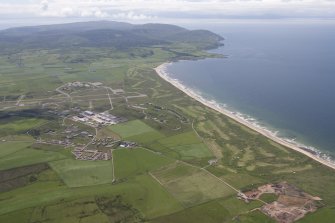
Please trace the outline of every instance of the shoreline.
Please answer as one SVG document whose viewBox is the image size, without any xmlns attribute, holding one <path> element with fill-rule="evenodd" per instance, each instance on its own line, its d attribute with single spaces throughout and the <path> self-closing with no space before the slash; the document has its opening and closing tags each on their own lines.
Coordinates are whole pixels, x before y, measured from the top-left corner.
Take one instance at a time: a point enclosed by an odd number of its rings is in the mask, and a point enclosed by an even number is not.
<svg viewBox="0 0 335 223">
<path fill-rule="evenodd" d="M 236 112 L 232 112 L 226 109 L 218 104 L 213 100 L 207 100 L 182 84 L 179 81 L 168 76 L 168 74 L 166 71 L 167 66 L 172 63 L 163 63 L 154 69 L 159 76 L 164 80 L 168 82 L 192 98 L 204 105 L 220 113 L 225 115 L 243 125 L 259 133 L 273 141 L 288 148 L 305 155 L 314 160 L 326 166 L 335 170 L 335 164 L 317 155 L 317 152 L 302 145 L 299 145 L 292 141 L 289 141 L 279 137 L 274 133 L 255 124 L 250 122 L 236 114 Z"/>
</svg>

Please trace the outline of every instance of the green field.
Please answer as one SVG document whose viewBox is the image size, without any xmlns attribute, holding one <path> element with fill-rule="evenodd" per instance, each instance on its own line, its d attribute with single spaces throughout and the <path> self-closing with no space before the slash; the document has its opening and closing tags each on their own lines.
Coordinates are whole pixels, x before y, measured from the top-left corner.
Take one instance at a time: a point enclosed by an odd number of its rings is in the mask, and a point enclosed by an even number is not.
<svg viewBox="0 0 335 223">
<path fill-rule="evenodd" d="M 317 222 L 332 223 L 334 220 L 335 213 L 334 212 L 334 207 L 330 207 L 332 208 L 323 208 L 317 212 L 309 214 L 308 217 L 305 218 L 298 221 L 296 222 L 301 223 L 310 223 Z"/>
<path fill-rule="evenodd" d="M 227 172 L 223 175 L 221 177 L 231 184 L 236 186 L 237 187 L 242 189 L 247 186 L 250 185 L 255 185 L 263 183 L 267 183 L 260 178 L 255 176 L 251 176 L 247 174 L 241 173 L 233 173 L 229 171 L 231 169 L 226 170 L 225 168 L 224 171 Z"/>
<path fill-rule="evenodd" d="M 153 172 L 153 175 L 161 182 L 163 186 L 181 202 L 187 206 L 192 206 L 212 199 L 229 196 L 235 193 L 233 190 L 216 178 L 208 173 L 200 169 L 195 168 L 184 164 L 178 163 L 173 163 L 158 170 Z"/>
<path fill-rule="evenodd" d="M 121 149 L 113 151 L 114 158 L 115 174 L 116 178 L 125 178 L 138 175 L 152 171 L 171 162 L 174 161 L 170 159 L 158 154 L 156 154 L 144 149 L 138 148 L 133 150 Z"/>
<path fill-rule="evenodd" d="M 249 204 L 245 204 L 244 202 L 238 200 L 234 197 L 231 198 L 215 200 L 213 201 L 198 205 L 170 215 L 160 217 L 152 220 L 151 223 L 165 223 L 174 222 L 178 223 L 187 222 L 201 223 L 206 222 L 212 223 L 233 222 L 232 220 L 239 217 L 238 215 L 242 213 L 246 213 L 251 210 L 260 206 L 261 206 L 261 203 L 254 202 Z M 240 216 L 245 220 L 239 222 L 256 222 L 255 218 L 260 222 L 269 220 L 264 216 L 257 214 L 252 216 Z"/>
<path fill-rule="evenodd" d="M 33 143 L 25 142 L 0 142 L 0 157 L 2 158 L 18 151 L 28 147 L 28 146 L 32 144 Z"/>
<path fill-rule="evenodd" d="M 55 161 L 49 163 L 52 168 L 58 173 L 67 186 L 72 187 L 88 186 L 92 185 L 101 184 L 112 183 L 113 179 L 113 169 L 112 162 L 96 161 L 84 161 L 69 159 L 65 159 L 63 160 Z"/>
<path fill-rule="evenodd" d="M 264 193 L 266 194 L 262 194 L 260 198 L 261 200 L 266 202 L 269 203 L 276 201 L 278 198 L 278 196 L 274 194 L 271 193 L 271 194 Z"/>
<path fill-rule="evenodd" d="M 123 193 L 128 193 L 125 198 L 125 199 L 134 204 L 134 207 L 138 208 L 143 214 L 149 218 L 153 218 L 159 216 L 173 213 L 182 209 L 182 205 L 169 193 L 157 182 L 151 177 L 148 175 L 141 175 L 130 181 L 131 184 L 135 184 L 132 190 L 126 191 Z"/>
<path fill-rule="evenodd" d="M 138 142 L 144 144 L 148 144 L 154 141 L 156 141 L 162 138 L 164 138 L 164 135 L 161 133 L 157 131 L 150 131 L 148 132 L 136 135 L 129 137 L 125 138 L 128 140 Z"/>
<path fill-rule="evenodd" d="M 46 120 L 34 118 L 20 119 L 17 120 L 12 118 L 12 120 L 8 120 L 0 122 L 0 132 L 3 134 L 9 135 L 13 134 L 18 133 L 26 134 L 27 131 L 35 127 L 43 124 L 46 123 Z"/>
<path fill-rule="evenodd" d="M 170 148 L 174 150 L 177 152 L 181 155 L 182 159 L 204 158 L 208 158 L 213 157 L 212 153 L 209 151 L 206 145 L 202 143 L 197 143 L 199 144 L 193 144 L 183 145 Z"/>
<path fill-rule="evenodd" d="M 159 140 L 159 144 L 160 143 L 165 146 L 170 147 L 174 147 L 178 146 L 183 145 L 197 144 L 202 142 L 196 135 L 194 132 L 185 132 L 187 133 L 183 133 L 179 134 Z"/>
<path fill-rule="evenodd" d="M 243 215 L 238 219 L 242 222 L 251 223 L 260 223 L 258 222 L 267 223 L 273 223 L 277 222 L 273 220 L 268 217 L 261 212 L 259 211 L 253 211 L 253 212 Z"/>
<path fill-rule="evenodd" d="M 152 220 L 151 223 L 171 223 L 169 222 L 180 223 L 188 222 L 197 223 L 204 223 L 202 222 L 211 223 L 219 223 L 226 222 L 231 219 L 228 212 L 216 201 L 212 202 L 211 202 L 196 206 L 177 213 L 171 215 L 165 216 Z"/>
<path fill-rule="evenodd" d="M 134 136 L 143 134 L 146 133 L 153 132 L 157 131 L 155 130 L 141 121 L 139 120 L 133 120 L 135 121 L 131 121 L 124 123 L 116 125 L 113 125 L 109 127 L 110 129 L 118 134 L 124 138 L 128 138 Z"/>
<path fill-rule="evenodd" d="M 7 156 L 3 157 L 0 158 L 0 170 L 23 166 L 50 161 L 57 160 L 65 159 L 67 157 L 66 156 L 60 153 L 56 152 L 41 150 L 31 149 L 25 148 Z"/>
<path fill-rule="evenodd" d="M 108 217 L 101 211 L 96 203 L 94 198 L 88 199 L 90 198 L 83 198 L 85 199 L 80 199 L 69 202 L 55 204 L 39 208 L 35 208 L 32 212 L 30 218 L 32 222 L 90 222 L 95 221 L 97 222 L 108 223 L 109 221 Z"/>
<path fill-rule="evenodd" d="M 162 215 L 166 213 L 172 213 L 182 209 L 181 205 L 153 179 L 147 175 L 143 175 L 134 178 L 125 183 L 116 185 L 106 184 L 75 188 L 69 188 L 61 183 L 60 179 L 54 178 L 43 180 L 25 187 L 4 193 L 1 194 L 0 199 L 0 216 L 10 212 L 22 210 L 28 208 L 42 206 L 64 200 L 74 200 L 82 197 L 95 196 L 112 196 L 121 195 L 124 201 L 131 204 L 142 213 L 146 216 L 154 217 Z M 162 204 L 162 200 L 166 201 Z"/>
</svg>

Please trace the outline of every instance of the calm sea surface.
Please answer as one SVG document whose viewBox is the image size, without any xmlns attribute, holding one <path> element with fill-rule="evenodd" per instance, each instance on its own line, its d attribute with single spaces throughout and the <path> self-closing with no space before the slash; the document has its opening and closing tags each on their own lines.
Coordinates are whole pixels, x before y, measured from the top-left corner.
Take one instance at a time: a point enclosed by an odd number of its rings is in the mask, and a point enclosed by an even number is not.
<svg viewBox="0 0 335 223">
<path fill-rule="evenodd" d="M 335 154 L 335 24 L 314 23 L 310 24 L 281 24 L 277 23 L 269 24 L 257 24 L 225 24 L 207 25 L 202 28 L 211 30 L 222 35 L 225 39 L 225 46 L 213 51 L 227 55 L 226 59 L 208 59 L 196 61 L 182 61 L 175 63 L 168 67 L 168 71 L 172 77 L 180 80 L 183 84 L 200 92 L 205 96 L 218 102 L 225 104 L 231 109 L 253 117 L 260 123 L 275 131 L 279 130 L 279 136 L 296 139 L 297 141 L 330 153 Z"/>
</svg>

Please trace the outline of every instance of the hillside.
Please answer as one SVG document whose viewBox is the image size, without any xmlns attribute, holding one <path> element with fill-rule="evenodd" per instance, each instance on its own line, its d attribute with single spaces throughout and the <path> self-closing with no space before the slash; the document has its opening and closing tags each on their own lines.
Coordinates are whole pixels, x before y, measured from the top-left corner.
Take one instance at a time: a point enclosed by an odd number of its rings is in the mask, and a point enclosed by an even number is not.
<svg viewBox="0 0 335 223">
<path fill-rule="evenodd" d="M 202 30 L 188 30 L 174 25 L 158 24 L 154 24 L 134 25 L 126 23 L 107 21 L 98 21 L 96 22 L 87 22 L 63 24 L 38 26 L 14 28 L 7 29 L 0 32 L 0 47 L 2 52 L 11 52 L 26 49 L 49 49 L 75 47 L 105 47 L 121 49 L 125 49 L 133 47 L 145 47 L 159 45 L 163 45 L 167 46 L 173 44 L 179 43 L 195 45 L 200 49 L 216 48 L 224 38 L 211 32 Z"/>
</svg>

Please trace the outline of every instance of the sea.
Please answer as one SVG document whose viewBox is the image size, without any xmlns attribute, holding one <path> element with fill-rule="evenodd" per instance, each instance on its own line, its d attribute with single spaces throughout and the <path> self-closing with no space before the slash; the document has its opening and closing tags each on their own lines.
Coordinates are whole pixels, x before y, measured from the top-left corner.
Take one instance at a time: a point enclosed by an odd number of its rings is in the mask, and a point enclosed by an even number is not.
<svg viewBox="0 0 335 223">
<path fill-rule="evenodd" d="M 207 29 L 219 34 L 225 38 L 223 46 L 210 52 L 224 54 L 226 58 L 212 59 L 205 59 L 194 61 L 182 61 L 174 62 L 166 68 L 170 77 L 176 79 L 185 86 L 191 89 L 207 99 L 212 100 L 229 110 L 238 114 L 253 123 L 271 131 L 279 137 L 284 138 L 305 147 L 319 152 L 320 156 L 334 160 L 335 156 L 335 22 L 327 21 L 299 21 L 249 22 L 227 22 L 211 24 L 184 25 L 188 28 L 197 29 Z"/>
</svg>

